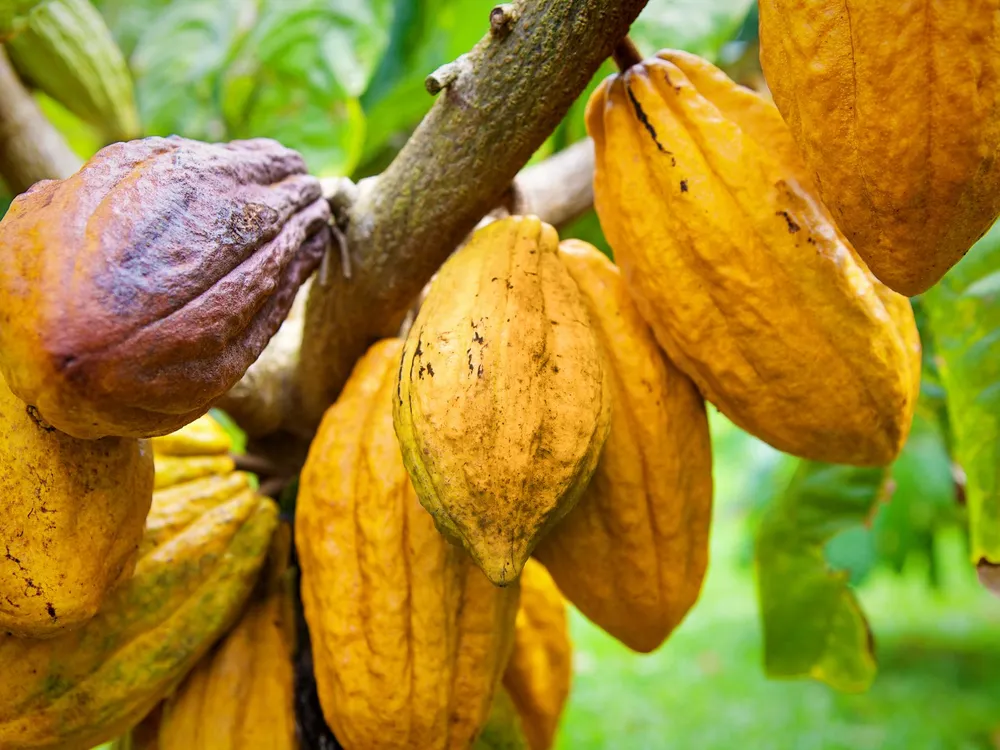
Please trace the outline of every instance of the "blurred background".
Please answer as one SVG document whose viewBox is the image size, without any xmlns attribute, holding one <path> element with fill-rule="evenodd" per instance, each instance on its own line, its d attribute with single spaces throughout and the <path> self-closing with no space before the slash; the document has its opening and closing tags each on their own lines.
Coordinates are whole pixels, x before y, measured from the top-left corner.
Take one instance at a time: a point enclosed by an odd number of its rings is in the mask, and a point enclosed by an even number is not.
<svg viewBox="0 0 1000 750">
<path fill-rule="evenodd" d="M 736 429 L 710 407 L 715 459 L 716 499 L 710 572 L 698 606 L 665 646 L 652 655 L 633 654 L 573 612 L 576 676 L 558 747 L 576 750 L 610 748 L 967 750 L 1000 749 L 1000 602 L 981 586 L 969 561 L 963 471 L 953 465 L 949 415 L 923 299 L 914 302 L 925 346 L 923 395 L 906 452 L 888 473 L 813 465 L 782 455 Z M 144 135 L 179 135 L 211 141 L 266 135 L 302 152 L 314 174 L 359 177 L 381 172 L 434 101 L 423 86 L 425 75 L 469 49 L 488 30 L 489 0 L 95 0 L 133 71 Z M 763 83 L 756 61 L 756 8 L 752 0 L 652 0 L 631 34 L 643 53 L 678 46 L 714 60 L 742 83 L 760 88 Z M 39 103 L 82 159 L 103 146 L 99 133 L 39 92 Z M 534 159 L 541 159 L 586 136 L 582 113 L 591 89 L 613 69 L 608 62 Z M 758 580 L 780 593 L 788 576 L 806 573 L 817 582 L 816 597 L 794 603 L 759 598 Z M 592 212 L 562 231 L 608 249 Z M 1000 254 L 1000 232 L 991 232 L 958 268 Z M 866 693 L 873 672 L 866 627 L 873 637 L 877 672 Z M 846 617 L 843 631 L 827 630 L 835 613 Z M 0 185 L 0 215 L 13 196 Z"/>
</svg>

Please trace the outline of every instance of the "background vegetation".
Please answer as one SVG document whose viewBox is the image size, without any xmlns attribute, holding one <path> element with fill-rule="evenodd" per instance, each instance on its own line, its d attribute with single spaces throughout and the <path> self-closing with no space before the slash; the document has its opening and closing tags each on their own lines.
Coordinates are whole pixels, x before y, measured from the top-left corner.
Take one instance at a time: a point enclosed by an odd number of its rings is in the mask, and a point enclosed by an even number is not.
<svg viewBox="0 0 1000 750">
<path fill-rule="evenodd" d="M 982 240 L 939 288 L 915 303 L 926 349 L 923 394 L 913 433 L 902 457 L 887 473 L 808 464 L 775 452 L 712 413 L 717 489 L 710 572 L 702 598 L 689 619 L 662 649 L 650 656 L 633 655 L 574 612 L 575 682 L 561 737 L 560 748 L 747 748 L 957 750 L 1000 747 L 1000 604 L 982 588 L 969 561 L 964 475 L 950 457 L 961 454 L 977 495 L 996 489 L 1000 364 L 1000 231 Z M 469 49 L 485 32 L 493 0 L 101 0 L 97 3 L 127 57 L 134 76 L 144 133 L 214 140 L 267 135 L 301 151 L 318 175 L 366 176 L 383 169 L 433 102 L 422 86 L 427 73 Z M 741 81 L 754 82 L 756 16 L 752 0 L 652 0 L 632 32 L 643 52 L 679 46 L 724 64 Z M 84 159 L 102 146 L 95 132 L 41 94 L 42 107 Z M 586 136 L 582 116 L 589 89 L 536 156 L 540 159 Z M 608 250 L 592 212 L 563 233 L 583 237 Z M 838 692 L 820 681 L 773 679 L 809 674 L 850 692 L 873 682 L 867 693 Z M 791 575 L 809 594 L 798 599 L 784 595 Z M 874 637 L 878 673 L 868 653 L 864 611 Z M 11 199 L 0 187 L 0 214 Z M 593 84 L 612 71 L 608 63 Z"/>
</svg>

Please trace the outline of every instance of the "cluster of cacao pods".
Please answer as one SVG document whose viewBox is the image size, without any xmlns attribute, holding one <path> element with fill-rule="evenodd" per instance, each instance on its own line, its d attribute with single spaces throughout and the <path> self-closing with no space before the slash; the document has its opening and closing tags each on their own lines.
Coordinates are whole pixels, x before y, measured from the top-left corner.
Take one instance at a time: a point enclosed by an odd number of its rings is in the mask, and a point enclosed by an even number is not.
<svg viewBox="0 0 1000 750">
<path fill-rule="evenodd" d="M 512 216 L 481 227 L 441 268 L 407 333 L 372 345 L 321 422 L 300 475 L 293 543 L 319 701 L 333 735 L 347 749 L 551 748 L 569 689 L 572 668 L 566 602 L 637 652 L 657 649 L 695 604 L 707 566 L 713 466 L 705 401 L 749 432 L 783 451 L 816 460 L 865 465 L 889 464 L 907 439 L 920 382 L 920 342 L 908 299 L 940 278 L 1000 213 L 999 90 L 995 32 L 935 36 L 930 78 L 913 68 L 886 82 L 879 67 L 893 53 L 880 29 L 904 12 L 878 1 L 849 19 L 839 3 L 760 0 L 762 61 L 777 107 L 693 54 L 666 50 L 603 82 L 588 102 L 587 127 L 596 147 L 595 206 L 616 261 L 531 216 Z M 89 747 L 133 731 L 134 745 L 160 748 L 297 747 L 293 657 L 297 647 L 292 528 L 234 464 L 230 436 L 206 412 L 254 363 L 331 245 L 330 209 L 299 155 L 263 138 L 214 146 L 171 136 L 113 144 L 66 180 L 41 182 L 14 201 L 0 228 L 0 456 L 0 714 L 0 750 Z M 868 122 L 863 108 L 885 99 L 899 115 Z M 952 43 L 974 51 L 969 66 L 949 64 Z M 1000 0 L 968 9 L 986 27 Z M 961 125 L 948 119 L 959 97 L 974 115 Z M 922 101 L 933 116 L 902 139 Z M 51 33 L 43 13 L 26 34 Z M 125 133 L 135 126 L 125 111 L 112 126 Z"/>
</svg>

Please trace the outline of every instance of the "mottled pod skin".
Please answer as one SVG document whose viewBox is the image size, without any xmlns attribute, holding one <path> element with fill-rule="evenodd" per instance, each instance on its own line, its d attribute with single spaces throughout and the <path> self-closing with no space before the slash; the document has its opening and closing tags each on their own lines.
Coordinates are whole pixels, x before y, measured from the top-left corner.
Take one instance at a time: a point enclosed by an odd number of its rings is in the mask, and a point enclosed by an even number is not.
<svg viewBox="0 0 1000 750">
<path fill-rule="evenodd" d="M 0 378 L 0 620 L 0 633 L 43 639 L 82 626 L 94 616 L 114 585 L 132 574 L 153 490 L 153 454 L 147 442 L 131 438 L 107 438 L 95 441 L 80 440 L 58 432 L 39 418 L 36 412 L 14 396 Z"/>
<path fill-rule="evenodd" d="M 295 750 L 298 746 L 295 729 L 293 656 L 294 646 L 294 609 L 289 578 L 286 571 L 290 544 L 290 529 L 283 524 L 275 535 L 265 574 L 254 597 L 236 625 L 208 656 L 202 659 L 177 690 L 165 701 L 158 729 L 158 750 Z"/>
<path fill-rule="evenodd" d="M 393 430 L 391 405 L 402 346 L 398 338 L 376 343 L 357 364 L 337 402 L 325 414 L 302 473 L 296 512 L 296 545 L 301 571 L 302 601 L 311 639 L 319 698 L 328 724 L 346 749 L 467 750 L 486 723 L 495 690 L 512 651 L 519 587 L 493 587 L 463 549 L 447 542 L 437 531 L 429 514 L 420 506 L 404 466 Z"/>
<path fill-rule="evenodd" d="M 580 289 L 604 351 L 611 384 L 612 412 L 610 432 L 592 481 L 575 509 L 536 547 L 535 556 L 544 563 L 566 597 L 589 619 L 635 651 L 648 652 L 658 647 L 692 607 L 700 591 L 707 564 L 713 484 L 710 436 L 703 400 L 692 382 L 663 355 L 652 333 L 632 302 L 618 269 L 602 253 L 586 243 L 569 239 L 560 244 L 560 257 Z"/>
<path fill-rule="evenodd" d="M 596 146 L 595 204 L 604 230 L 638 308 L 672 361 L 694 381 L 703 395 L 739 426 L 779 449 L 809 459 L 857 465 L 884 465 L 897 457 L 908 433 L 917 394 L 913 386 L 919 371 L 919 343 L 910 307 L 878 282 L 836 228 L 824 206 L 815 198 L 813 183 L 776 108 L 753 92 L 736 85 L 714 66 L 686 52 L 667 51 L 603 82 L 588 103 L 587 124 Z"/>
<path fill-rule="evenodd" d="M 572 647 L 569 637 L 566 605 L 558 588 L 545 568 L 536 560 L 529 560 L 525 565 L 521 579 L 521 599 L 517 618 L 514 650 L 503 677 L 503 685 L 516 707 L 530 750 L 547 750 L 552 747 L 561 715 L 570 691 L 572 674 Z"/>
<path fill-rule="evenodd" d="M 213 505 L 184 523 L 173 525 L 165 518 L 177 512 L 175 504 L 160 505 L 160 493 L 154 493 L 149 522 L 174 529 L 141 555 L 132 578 L 115 588 L 96 615 L 84 627 L 47 640 L 0 637 L 0 663 L 4 667 L 0 685 L 0 748 L 27 750 L 83 750 L 117 738 L 134 726 L 171 692 L 215 642 L 236 622 L 256 583 L 277 523 L 277 507 L 272 501 L 245 490 L 227 496 L 220 493 Z"/>
<path fill-rule="evenodd" d="M 915 295 L 935 284 L 994 222 L 1000 208 L 1000 0 L 760 0 L 761 65 L 776 104 L 815 175 L 822 196 L 838 224 L 876 276 L 900 294 Z"/>
<path fill-rule="evenodd" d="M 395 425 L 404 460 L 420 500 L 446 536 L 464 545 L 495 586 L 512 584 L 540 538 L 573 508 L 594 470 L 610 424 L 608 384 L 599 347 L 577 287 L 557 257 L 558 239 L 555 230 L 535 217 L 510 217 L 481 228 L 440 270 L 408 335 L 399 370 L 394 406 Z"/>
<path fill-rule="evenodd" d="M 99 151 L 79 172 L 62 181 L 42 181 L 15 199 L 0 225 L 0 368 L 12 391 L 55 427 L 78 438 L 97 438 L 110 435 L 144 437 L 167 434 L 201 415 L 242 376 L 280 326 L 298 288 L 318 264 L 329 244 L 329 208 L 299 155 L 266 138 L 212 145 L 171 136 L 118 143 Z"/>
</svg>

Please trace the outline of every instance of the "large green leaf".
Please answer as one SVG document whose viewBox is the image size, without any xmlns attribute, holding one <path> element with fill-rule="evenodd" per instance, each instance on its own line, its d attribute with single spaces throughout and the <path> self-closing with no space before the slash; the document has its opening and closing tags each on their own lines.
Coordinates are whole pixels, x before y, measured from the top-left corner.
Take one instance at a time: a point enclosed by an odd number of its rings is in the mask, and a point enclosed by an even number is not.
<svg viewBox="0 0 1000 750">
<path fill-rule="evenodd" d="M 424 87 L 424 78 L 438 67 L 468 51 L 488 32 L 490 11 L 496 3 L 491 0 L 396 0 L 394 17 L 387 49 L 361 101 L 369 123 L 363 157 L 366 162 L 377 161 L 385 150 L 396 151 L 409 131 L 420 121 L 435 101 Z M 373 164 L 369 171 L 381 168 L 382 164 Z"/>
<path fill-rule="evenodd" d="M 349 0 L 225 0 L 213 3 L 175 0 L 138 42 L 132 61 L 139 90 L 140 106 L 150 134 L 176 133 L 205 140 L 268 136 L 302 152 L 314 174 L 349 173 L 358 161 L 364 137 L 364 119 L 357 96 L 367 87 L 386 46 L 392 10 L 390 0 L 359 3 Z"/>
<path fill-rule="evenodd" d="M 954 445 L 954 456 L 965 472 L 972 554 L 973 560 L 1000 563 L 1000 228 L 998 224 L 973 247 L 962 261 L 951 270 L 938 285 L 924 295 L 924 302 L 930 315 L 941 379 L 947 393 L 949 417 Z"/>
<path fill-rule="evenodd" d="M 823 551 L 828 541 L 840 533 L 869 520 L 886 486 L 886 470 L 802 462 L 784 493 L 768 508 L 760 525 L 756 548 L 757 577 L 765 646 L 765 664 L 768 674 L 778 677 L 811 677 L 844 691 L 864 691 L 870 684 L 876 672 L 870 629 L 848 584 L 848 574 L 829 570 Z"/>
</svg>

